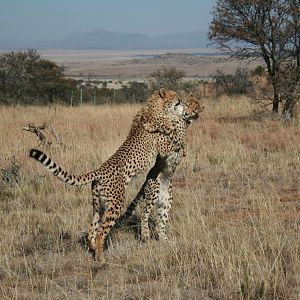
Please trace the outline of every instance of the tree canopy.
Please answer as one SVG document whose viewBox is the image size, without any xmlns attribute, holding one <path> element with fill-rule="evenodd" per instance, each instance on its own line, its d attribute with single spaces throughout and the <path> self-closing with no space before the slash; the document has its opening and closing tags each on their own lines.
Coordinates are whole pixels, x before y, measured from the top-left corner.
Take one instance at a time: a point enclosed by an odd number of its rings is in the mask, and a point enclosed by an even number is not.
<svg viewBox="0 0 300 300">
<path fill-rule="evenodd" d="M 271 83 L 274 91 L 273 104 L 273 111 L 278 112 L 279 104 L 286 89 L 282 83 L 288 81 L 291 83 L 290 88 L 294 89 L 299 80 L 300 62 L 300 0 L 295 0 L 218 0 L 212 12 L 213 19 L 210 25 L 209 34 L 210 40 L 218 44 L 220 48 L 231 51 L 235 55 L 242 57 L 262 57 L 266 65 Z M 287 75 L 285 69 L 290 69 L 290 78 L 283 78 L 283 74 Z"/>
<path fill-rule="evenodd" d="M 64 78 L 63 69 L 54 62 L 48 60 L 42 59 L 38 53 L 34 50 L 29 50 L 27 51 L 8 52 L 0 55 L 0 102 L 7 104 L 17 103 L 22 104 L 36 103 L 40 104 L 47 103 L 52 103 L 56 100 L 65 101 L 69 98 L 68 92 L 76 87 L 76 83 L 72 80 Z"/>
</svg>

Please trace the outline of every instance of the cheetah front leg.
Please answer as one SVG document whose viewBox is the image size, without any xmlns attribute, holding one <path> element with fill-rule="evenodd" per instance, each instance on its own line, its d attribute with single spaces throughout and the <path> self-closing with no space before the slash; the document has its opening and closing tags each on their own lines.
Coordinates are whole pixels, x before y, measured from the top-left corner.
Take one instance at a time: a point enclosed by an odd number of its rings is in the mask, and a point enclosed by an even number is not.
<svg viewBox="0 0 300 300">
<path fill-rule="evenodd" d="M 164 134 L 168 136 L 174 144 L 180 144 L 181 142 L 181 138 L 178 134 L 177 129 L 178 128 L 177 123 L 162 114 L 158 114 L 155 118 L 155 119 L 150 121 L 143 124 L 145 130 L 151 133 L 159 132 Z"/>
<path fill-rule="evenodd" d="M 173 199 L 173 188 L 171 183 L 168 190 L 168 194 L 163 197 L 159 197 L 159 201 L 157 202 L 158 210 L 158 222 L 157 227 L 156 225 L 159 240 L 168 240 L 167 236 L 165 231 L 166 225 L 169 219 L 169 213 Z"/>
<path fill-rule="evenodd" d="M 143 213 L 141 217 L 141 241 L 145 241 L 150 239 L 149 220 L 150 215 L 152 211 L 154 205 L 157 203 L 158 199 L 160 185 L 158 181 L 159 180 L 149 179 L 145 188 L 145 197 L 144 195 L 145 207 Z"/>
</svg>

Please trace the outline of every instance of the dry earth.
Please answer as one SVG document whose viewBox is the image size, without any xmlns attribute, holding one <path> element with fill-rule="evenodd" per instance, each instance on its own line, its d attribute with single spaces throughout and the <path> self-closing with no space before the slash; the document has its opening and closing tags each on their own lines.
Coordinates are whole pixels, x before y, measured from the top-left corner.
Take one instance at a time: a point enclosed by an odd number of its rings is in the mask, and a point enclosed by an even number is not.
<svg viewBox="0 0 300 300">
<path fill-rule="evenodd" d="M 53 60 L 67 68 L 65 72 L 67 76 L 76 77 L 88 76 L 93 78 L 110 79 L 143 79 L 149 77 L 152 72 L 163 66 L 174 66 L 179 69 L 185 71 L 187 77 L 196 77 L 201 78 L 210 77 L 220 70 L 227 74 L 235 72 L 236 68 L 240 67 L 252 69 L 257 65 L 262 63 L 259 61 L 243 61 L 232 59 L 229 60 L 226 56 L 219 55 L 214 51 L 210 49 L 181 49 L 183 50 L 163 51 L 109 51 L 77 51 L 73 50 L 55 51 L 41 51 L 42 57 Z"/>
</svg>

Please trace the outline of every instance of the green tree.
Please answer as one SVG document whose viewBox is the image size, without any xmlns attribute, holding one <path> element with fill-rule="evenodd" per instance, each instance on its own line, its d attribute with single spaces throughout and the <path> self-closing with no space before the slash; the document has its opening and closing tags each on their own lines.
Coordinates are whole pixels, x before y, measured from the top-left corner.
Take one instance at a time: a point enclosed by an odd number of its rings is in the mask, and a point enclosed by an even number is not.
<svg viewBox="0 0 300 300">
<path fill-rule="evenodd" d="M 33 71 L 35 63 L 40 59 L 40 55 L 34 50 L 30 50 L 23 52 L 24 51 L 3 53 L 0 57 L 0 90 L 1 98 L 7 103 L 16 102 L 20 102 L 24 98 L 28 91 L 28 88 L 33 77 Z"/>
<path fill-rule="evenodd" d="M 67 87 L 66 85 L 66 81 L 63 74 L 63 68 L 59 66 L 54 62 L 47 60 L 39 60 L 34 67 L 34 78 L 32 84 L 33 89 L 37 95 L 41 97 L 45 97 L 48 103 L 53 103 L 57 97 L 59 99 L 64 99 L 64 92 Z"/>
<path fill-rule="evenodd" d="M 70 92 L 76 88 L 75 81 L 65 78 L 63 72 L 63 68 L 58 65 L 54 62 L 47 60 L 41 59 L 40 55 L 34 50 L 30 50 L 26 51 L 23 51 L 3 53 L 0 57 L 0 101 L 8 104 L 23 103 L 32 103 L 34 102 L 39 104 L 48 103 L 52 103 L 56 100 L 68 101 Z"/>
<path fill-rule="evenodd" d="M 139 82 L 133 81 L 134 82 L 130 82 L 128 85 L 124 85 L 121 90 L 125 95 L 127 101 L 130 102 L 142 102 L 146 100 L 149 95 L 148 94 L 148 88 L 147 84 L 143 82 Z"/>
<path fill-rule="evenodd" d="M 292 66 L 293 71 L 290 73 L 291 81 L 298 81 L 289 87 L 293 90 L 299 81 L 300 51 L 299 43 L 300 35 L 300 28 L 299 24 L 300 16 L 300 4 L 299 0 L 243 0 L 239 1 L 233 0 L 218 0 L 212 12 L 213 19 L 210 25 L 209 34 L 210 40 L 218 44 L 220 48 L 231 51 L 235 55 L 241 57 L 262 57 L 266 64 L 268 73 L 273 89 L 273 111 L 278 112 L 279 108 L 279 102 L 282 100 L 280 96 L 283 91 L 282 84 L 283 80 L 282 75 L 282 70 Z"/>
</svg>

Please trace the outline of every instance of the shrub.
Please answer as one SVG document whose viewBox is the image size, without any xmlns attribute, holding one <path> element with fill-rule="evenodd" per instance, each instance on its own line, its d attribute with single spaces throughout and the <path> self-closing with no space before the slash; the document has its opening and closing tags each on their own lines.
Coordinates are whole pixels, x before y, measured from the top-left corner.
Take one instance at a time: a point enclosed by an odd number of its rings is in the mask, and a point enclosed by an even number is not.
<svg viewBox="0 0 300 300">
<path fill-rule="evenodd" d="M 247 70 L 239 68 L 238 67 L 234 75 L 225 75 L 222 71 L 218 70 L 216 75 L 214 76 L 214 80 L 216 88 L 217 94 L 222 95 L 220 94 L 233 95 L 242 95 L 247 93 L 252 84 L 249 78 L 249 74 Z"/>
</svg>

